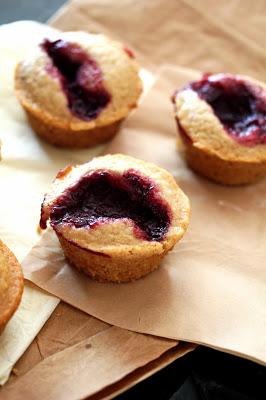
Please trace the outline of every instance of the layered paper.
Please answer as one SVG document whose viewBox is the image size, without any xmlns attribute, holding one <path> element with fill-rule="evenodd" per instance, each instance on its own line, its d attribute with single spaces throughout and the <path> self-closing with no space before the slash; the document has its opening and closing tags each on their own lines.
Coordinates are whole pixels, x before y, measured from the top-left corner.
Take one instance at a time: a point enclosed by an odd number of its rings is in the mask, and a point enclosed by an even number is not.
<svg viewBox="0 0 266 400">
<path fill-rule="evenodd" d="M 266 234 L 264 223 L 266 216 L 266 186 L 264 181 L 252 186 L 233 188 L 217 185 L 199 177 L 188 169 L 176 150 L 176 129 L 170 96 L 173 90 L 197 76 L 196 72 L 170 67 L 162 69 L 161 77 L 146 97 L 140 109 L 132 115 L 107 150 L 112 153 L 123 153 L 153 162 L 171 172 L 190 199 L 192 212 L 189 230 L 183 239 L 165 259 L 159 270 L 136 282 L 121 285 L 98 283 L 84 276 L 69 266 L 64 257 L 53 230 L 48 231 L 23 262 L 25 276 L 36 284 L 59 297 L 65 301 L 106 322 L 129 330 L 180 340 L 202 343 L 212 347 L 235 353 L 262 363 L 266 361 L 266 344 L 265 340 L 266 322 L 265 306 L 266 302 L 265 246 Z"/>
</svg>

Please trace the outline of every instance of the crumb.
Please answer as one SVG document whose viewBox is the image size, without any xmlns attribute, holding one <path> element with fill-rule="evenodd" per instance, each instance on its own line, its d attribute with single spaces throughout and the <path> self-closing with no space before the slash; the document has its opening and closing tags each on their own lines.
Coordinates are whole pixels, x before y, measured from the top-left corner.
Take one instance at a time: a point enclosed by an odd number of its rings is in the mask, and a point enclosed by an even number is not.
<svg viewBox="0 0 266 400">
<path fill-rule="evenodd" d="M 15 376 L 19 376 L 19 370 L 18 369 L 14 367 L 12 370 L 12 372 Z"/>
</svg>

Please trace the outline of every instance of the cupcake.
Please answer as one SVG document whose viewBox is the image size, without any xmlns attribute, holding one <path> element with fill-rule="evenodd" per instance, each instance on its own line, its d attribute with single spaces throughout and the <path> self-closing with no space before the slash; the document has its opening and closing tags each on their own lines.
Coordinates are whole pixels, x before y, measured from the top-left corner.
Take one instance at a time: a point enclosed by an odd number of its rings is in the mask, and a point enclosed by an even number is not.
<svg viewBox="0 0 266 400">
<path fill-rule="evenodd" d="M 187 228 L 189 220 L 189 200 L 176 183 L 173 177 L 166 171 L 152 164 L 127 156 L 118 154 L 94 158 L 91 162 L 73 167 L 69 166 L 64 170 L 59 172 L 50 190 L 45 196 L 42 205 L 40 227 L 45 230 L 48 219 L 58 238 L 66 257 L 73 266 L 99 281 L 124 282 L 136 280 L 156 269 L 165 255 L 183 236 Z"/>
<path fill-rule="evenodd" d="M 15 87 L 17 96 L 27 115 L 30 125 L 37 134 L 52 144 L 64 147 L 83 147 L 92 146 L 105 141 L 114 135 L 122 121 L 136 105 L 142 90 L 142 84 L 138 74 L 138 67 L 134 59 L 133 53 L 119 43 L 99 34 L 91 34 L 83 32 L 68 32 L 66 33 L 59 33 L 52 39 L 45 39 L 37 46 L 29 57 L 17 65 L 15 77 Z"/>
<path fill-rule="evenodd" d="M 12 252 L 0 241 L 0 332 L 2 331 L 6 324 L 12 316 L 16 310 L 20 302 L 23 290 L 23 275 L 19 264 Z"/>
<path fill-rule="evenodd" d="M 192 82 L 174 94 L 173 99 L 181 147 L 188 165 L 195 171 L 208 178 L 219 183 L 230 185 L 236 185 L 252 183 L 265 176 L 266 172 L 266 86 L 260 82 L 244 76 L 225 74 L 219 74 L 213 75 L 205 74 L 200 80 Z"/>
</svg>

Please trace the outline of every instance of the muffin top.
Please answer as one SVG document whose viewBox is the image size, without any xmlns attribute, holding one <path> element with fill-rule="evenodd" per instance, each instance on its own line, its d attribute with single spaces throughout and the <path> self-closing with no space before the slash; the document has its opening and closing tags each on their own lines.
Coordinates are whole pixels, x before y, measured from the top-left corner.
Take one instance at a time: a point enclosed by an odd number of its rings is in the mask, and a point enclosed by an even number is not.
<svg viewBox="0 0 266 400">
<path fill-rule="evenodd" d="M 108 125 L 126 117 L 130 110 L 135 107 L 142 90 L 142 84 L 138 74 L 138 67 L 131 52 L 120 43 L 112 40 L 102 34 L 91 34 L 83 32 L 58 32 L 51 37 L 43 40 L 26 59 L 18 64 L 16 71 L 16 80 L 15 84 L 17 94 L 24 107 L 54 125 L 75 130 L 86 129 Z"/>
<path fill-rule="evenodd" d="M 226 160 L 240 160 L 250 162 L 266 161 L 266 86 L 260 82 L 245 76 L 226 74 L 219 74 L 213 75 L 205 74 L 200 80 L 192 82 L 174 94 L 173 99 L 175 107 L 175 113 L 180 133 L 184 140 L 188 140 L 196 147 L 207 150 Z"/>
<path fill-rule="evenodd" d="M 21 269 L 16 259 L 9 249 L 0 241 L 0 331 L 10 318 L 15 311 L 20 301 L 23 289 L 23 277 Z"/>
<path fill-rule="evenodd" d="M 118 154 L 94 158 L 91 162 L 75 167 L 68 167 L 59 173 L 50 190 L 46 195 L 42 206 L 41 227 L 45 229 L 48 218 L 55 232 L 78 246 L 91 251 L 103 254 L 110 255 L 130 249 L 134 253 L 149 251 L 160 252 L 170 249 L 183 235 L 188 225 L 189 213 L 189 201 L 170 174 L 165 170 L 154 165 L 128 156 Z"/>
</svg>

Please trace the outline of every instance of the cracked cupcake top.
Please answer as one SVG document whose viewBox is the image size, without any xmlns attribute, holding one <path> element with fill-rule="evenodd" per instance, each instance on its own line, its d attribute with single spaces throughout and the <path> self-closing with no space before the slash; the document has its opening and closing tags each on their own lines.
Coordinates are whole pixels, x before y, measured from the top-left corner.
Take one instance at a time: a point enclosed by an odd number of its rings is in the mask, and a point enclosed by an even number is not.
<svg viewBox="0 0 266 400">
<path fill-rule="evenodd" d="M 142 90 L 142 85 L 138 73 L 138 67 L 131 53 L 121 44 L 111 40 L 104 35 L 81 32 L 56 33 L 53 38 L 44 39 L 28 58 L 23 61 L 18 65 L 16 73 L 16 89 L 22 104 L 29 107 L 38 114 L 42 112 L 46 119 L 62 125 L 69 126 L 73 129 L 85 129 L 103 126 L 124 118 L 132 108 L 134 108 Z"/>
<path fill-rule="evenodd" d="M 266 92 L 265 85 L 248 77 L 226 74 L 219 74 L 213 75 L 205 74 L 202 78 L 189 84 L 175 94 L 173 100 L 175 105 L 177 122 L 178 122 L 181 135 L 184 139 L 190 140 L 194 146 L 201 148 L 208 148 L 207 147 L 224 159 L 239 158 L 249 161 L 254 161 L 260 159 L 266 159 Z"/>
<path fill-rule="evenodd" d="M 162 249 L 171 247 L 183 234 L 188 224 L 189 212 L 189 201 L 179 188 L 171 175 L 166 171 L 152 164 L 123 155 L 109 155 L 103 157 L 99 157 L 86 164 L 75 167 L 68 167 L 65 171 L 61 171 L 54 182 L 51 191 L 45 196 L 42 208 L 41 225 L 44 229 L 48 218 L 54 230 L 60 235 L 79 246 L 90 250 L 109 254 L 117 250 L 117 246 L 139 246 L 148 245 Z"/>
</svg>

